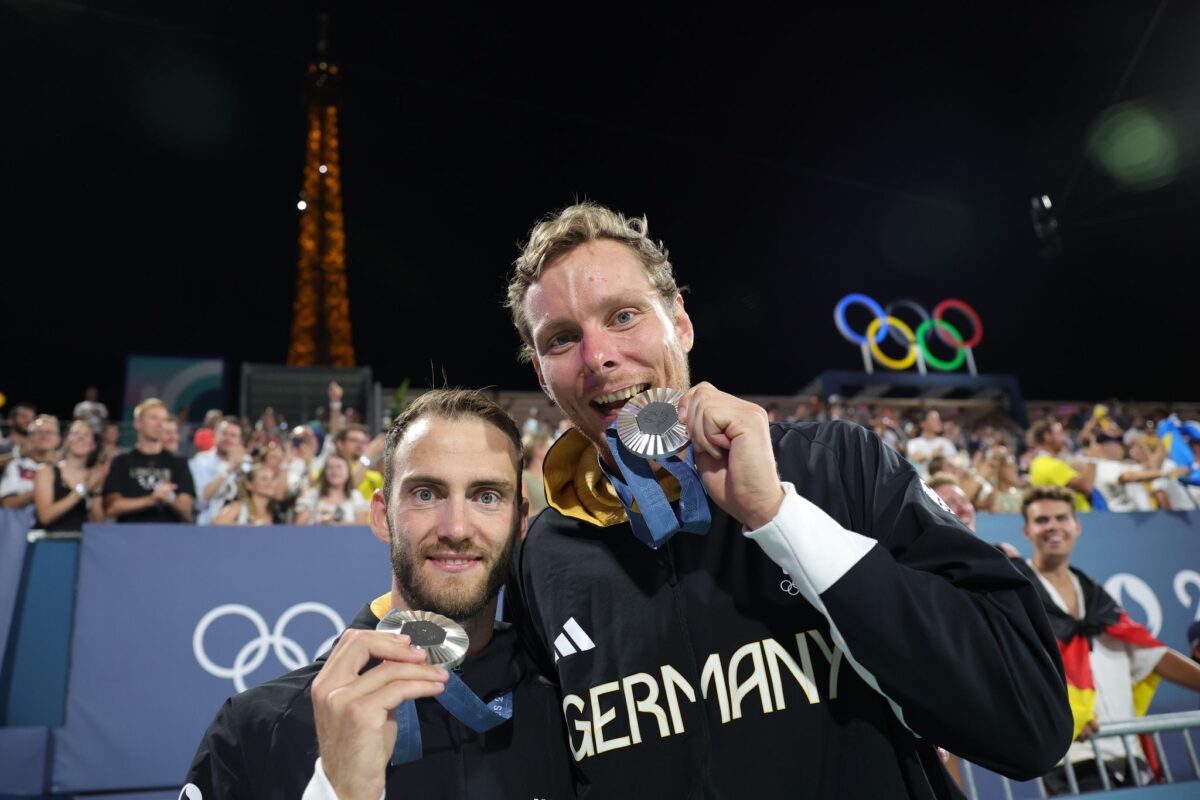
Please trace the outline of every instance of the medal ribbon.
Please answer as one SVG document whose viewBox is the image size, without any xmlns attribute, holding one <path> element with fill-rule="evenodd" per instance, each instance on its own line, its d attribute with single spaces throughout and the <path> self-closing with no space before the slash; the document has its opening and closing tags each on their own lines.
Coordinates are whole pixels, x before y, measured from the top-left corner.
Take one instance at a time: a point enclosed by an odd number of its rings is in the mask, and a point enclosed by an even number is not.
<svg viewBox="0 0 1200 800">
<path fill-rule="evenodd" d="M 678 480 L 681 489 L 678 512 L 672 505 L 655 478 L 649 461 L 629 451 L 620 442 L 614 421 L 606 431 L 606 441 L 621 474 L 616 474 L 601 461 L 601 465 L 617 493 L 627 513 L 634 535 L 642 542 L 653 549 L 661 547 L 677 532 L 682 531 L 696 535 L 706 535 L 711 523 L 711 514 L 702 481 L 695 467 L 693 447 L 689 444 L 685 450 L 685 460 L 676 455 L 657 462 Z M 637 501 L 639 512 L 633 510 L 633 500 Z"/>
<path fill-rule="evenodd" d="M 476 732 L 486 732 L 510 720 L 513 712 L 512 692 L 507 692 L 485 703 L 468 687 L 454 671 L 450 671 L 448 680 L 442 693 L 433 698 L 454 717 Z M 423 755 L 422 739 L 415 701 L 404 701 L 396 710 L 397 737 L 390 763 L 394 766 L 420 760 Z"/>
</svg>

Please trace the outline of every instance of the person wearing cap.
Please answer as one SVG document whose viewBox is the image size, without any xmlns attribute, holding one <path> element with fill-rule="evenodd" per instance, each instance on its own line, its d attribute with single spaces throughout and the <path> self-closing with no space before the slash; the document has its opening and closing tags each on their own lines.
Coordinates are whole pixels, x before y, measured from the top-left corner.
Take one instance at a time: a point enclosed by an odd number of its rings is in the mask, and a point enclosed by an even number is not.
<svg viewBox="0 0 1200 800">
<path fill-rule="evenodd" d="M 935 745 L 1010 776 L 1029 779 L 1050 769 L 1071 742 L 1071 719 L 1057 647 L 1033 588 L 997 549 L 970 534 L 900 455 L 870 431 L 846 421 L 770 424 L 764 409 L 690 377 L 687 353 L 704 340 L 684 306 L 665 247 L 648 237 L 646 218 L 630 218 L 593 203 L 580 203 L 545 218 L 533 228 L 509 279 L 508 308 L 541 387 L 575 426 L 551 447 L 543 467 L 548 502 L 517 556 L 506 602 L 546 678 L 558 686 L 578 780 L 596 798 L 662 797 L 946 798 L 959 796 L 940 761 Z M 651 389 L 680 391 L 676 413 L 690 440 L 694 471 L 684 460 L 634 464 L 636 444 L 616 442 L 616 422 L 630 419 L 625 406 Z"/>
<path fill-rule="evenodd" d="M 218 800 L 432 798 L 569 798 L 574 796 L 564 732 L 553 687 L 539 677 L 512 627 L 496 620 L 499 591 L 507 575 L 513 549 L 525 533 L 528 507 L 521 493 L 522 452 L 518 427 L 496 403 L 476 391 L 435 390 L 424 393 L 398 416 L 387 434 L 384 487 L 372 496 L 370 525 L 376 536 L 390 547 L 391 589 L 363 607 L 331 650 L 309 665 L 229 698 L 201 740 L 180 798 Z M 465 659 L 452 676 L 407 637 L 376 629 L 391 610 L 432 612 L 452 620 L 466 632 Z M 507 702 L 511 717 L 484 731 L 446 697 L 461 698 L 464 691 L 484 702 Z M 419 734 L 414 740 L 408 727 L 414 718 Z M 406 719 L 403 738 L 397 717 Z"/>
<path fill-rule="evenodd" d="M 1027 561 L 1014 557 L 1013 564 L 1032 581 L 1053 627 L 1064 662 L 1072 707 L 1075 741 L 1065 757 L 1072 762 L 1080 790 L 1104 788 L 1089 739 L 1109 721 L 1128 719 L 1145 714 L 1160 678 L 1194 691 L 1200 691 L 1200 666 L 1156 639 L 1145 627 L 1133 621 L 1099 583 L 1069 562 L 1083 530 L 1070 492 L 1063 487 L 1033 487 L 1023 499 L 1024 534 L 1033 545 L 1034 557 Z M 1128 770 L 1125 745 L 1136 754 L 1147 779 L 1151 768 L 1137 737 L 1128 736 L 1124 744 L 1120 738 L 1102 737 L 1097 741 L 1112 786 L 1133 785 L 1139 782 Z M 1051 794 L 1067 794 L 1069 783 L 1061 766 L 1045 776 L 1044 781 Z"/>
</svg>

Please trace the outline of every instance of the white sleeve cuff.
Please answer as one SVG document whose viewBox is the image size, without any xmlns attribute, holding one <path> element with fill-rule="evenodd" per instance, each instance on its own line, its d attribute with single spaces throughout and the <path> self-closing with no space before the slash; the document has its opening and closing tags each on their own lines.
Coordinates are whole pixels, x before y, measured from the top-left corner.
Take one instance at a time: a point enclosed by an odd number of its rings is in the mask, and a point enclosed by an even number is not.
<svg viewBox="0 0 1200 800">
<path fill-rule="evenodd" d="M 784 481 L 785 497 L 777 515 L 766 526 L 744 534 L 758 544 L 769 558 L 786 572 L 811 602 L 840 579 L 876 544 L 875 540 L 844 528 L 820 508 L 797 493 L 793 484 Z"/>
<path fill-rule="evenodd" d="M 321 759 L 318 757 L 315 763 L 313 775 L 305 789 L 301 800 L 338 800 L 337 796 L 324 771 Z M 380 794 L 380 800 L 385 800 L 386 789 Z"/>
</svg>

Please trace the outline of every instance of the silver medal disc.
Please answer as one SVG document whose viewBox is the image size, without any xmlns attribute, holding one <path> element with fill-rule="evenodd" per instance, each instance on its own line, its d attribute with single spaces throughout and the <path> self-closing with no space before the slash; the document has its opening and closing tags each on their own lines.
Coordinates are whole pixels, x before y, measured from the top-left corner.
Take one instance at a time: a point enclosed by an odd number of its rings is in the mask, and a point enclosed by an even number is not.
<svg viewBox="0 0 1200 800">
<path fill-rule="evenodd" d="M 432 612 L 420 611 L 392 611 L 378 623 L 377 630 L 410 636 L 411 644 L 426 650 L 428 663 L 451 670 L 462 662 L 468 650 L 469 638 L 462 626 L 447 617 Z"/>
<path fill-rule="evenodd" d="M 678 404 L 683 395 L 683 391 L 667 388 L 653 388 L 630 399 L 617 415 L 616 426 L 618 437 L 626 449 L 640 457 L 653 460 L 666 459 L 684 450 L 689 442 L 687 427 L 678 418 Z"/>
</svg>

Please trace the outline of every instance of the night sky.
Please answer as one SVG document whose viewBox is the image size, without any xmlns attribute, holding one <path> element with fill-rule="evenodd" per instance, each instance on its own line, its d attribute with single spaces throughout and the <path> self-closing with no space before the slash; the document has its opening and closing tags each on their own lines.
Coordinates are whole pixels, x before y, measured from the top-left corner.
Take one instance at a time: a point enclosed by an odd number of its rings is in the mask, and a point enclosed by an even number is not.
<svg viewBox="0 0 1200 800">
<path fill-rule="evenodd" d="M 861 3 L 783 10 L 734 3 L 670 14 L 646 4 L 467 5 L 384 2 L 71 2 L 0 1 L 3 120 L 0 130 L 5 318 L 0 392 L 65 414 L 90 383 L 119 407 L 126 354 L 221 356 L 230 362 L 285 362 L 291 320 L 304 140 L 304 69 L 315 53 L 318 11 L 329 9 L 332 59 L 342 67 L 341 149 L 350 296 L 357 356 L 387 386 L 447 374 L 452 384 L 536 389 L 533 372 L 515 360 L 518 339 L 500 305 L 516 248 L 538 216 L 583 197 L 649 217 L 651 234 L 667 242 L 697 333 L 692 375 L 741 394 L 795 393 L 823 369 L 862 369 L 859 353 L 834 330 L 832 307 L 848 291 L 933 304 L 958 296 L 978 309 L 986 330 L 975 356 L 982 372 L 1017 373 L 1028 399 L 1196 400 L 1197 248 L 1200 243 L 1200 4 L 1188 2 L 1159 3 L 895 4 L 869 13 Z M 1097 122 L 1116 101 L 1151 127 L 1133 128 L 1134 167 L 1152 167 L 1134 183 L 1105 169 L 1089 145 Z M 1046 193 L 1061 224 L 1062 254 L 1044 258 L 1030 222 L 1029 198 Z"/>
</svg>

